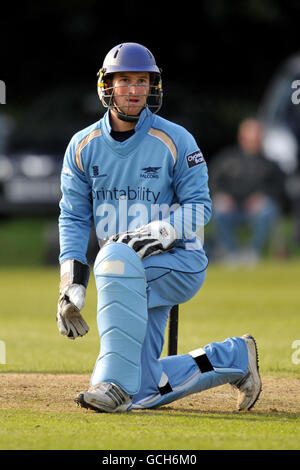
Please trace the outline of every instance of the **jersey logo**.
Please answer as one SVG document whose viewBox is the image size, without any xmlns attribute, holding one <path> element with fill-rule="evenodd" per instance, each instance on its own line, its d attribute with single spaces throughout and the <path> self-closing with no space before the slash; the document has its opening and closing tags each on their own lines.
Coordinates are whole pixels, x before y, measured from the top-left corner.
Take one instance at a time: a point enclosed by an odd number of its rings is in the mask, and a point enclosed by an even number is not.
<svg viewBox="0 0 300 470">
<path fill-rule="evenodd" d="M 100 174 L 99 171 L 99 166 L 95 166 L 97 165 L 93 166 L 92 167 L 92 174 L 91 176 L 92 178 L 103 177 L 107 176 L 107 174 Z"/>
<path fill-rule="evenodd" d="M 142 173 L 139 175 L 143 178 L 159 178 L 158 171 L 162 168 L 160 167 L 144 167 L 146 168 L 142 168 Z"/>
<path fill-rule="evenodd" d="M 205 160 L 200 150 L 198 150 L 186 156 L 187 163 L 189 168 L 191 168 L 195 166 L 205 162 Z"/>
<path fill-rule="evenodd" d="M 92 168 L 93 172 L 93 176 L 99 176 L 99 167 L 97 166 L 93 166 Z"/>
</svg>

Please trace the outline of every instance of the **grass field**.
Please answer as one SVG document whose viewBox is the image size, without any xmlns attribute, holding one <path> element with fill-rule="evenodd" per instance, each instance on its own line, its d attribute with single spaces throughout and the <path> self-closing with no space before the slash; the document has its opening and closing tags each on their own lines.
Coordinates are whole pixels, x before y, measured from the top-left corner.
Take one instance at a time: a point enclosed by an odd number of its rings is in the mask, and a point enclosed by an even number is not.
<svg viewBox="0 0 300 470">
<path fill-rule="evenodd" d="M 90 327 L 89 335 L 74 342 L 59 336 L 55 319 L 58 288 L 58 270 L 53 268 L 0 268 L 1 298 L 0 325 L 0 340 L 5 347 L 6 364 L 0 364 L 0 449 L 144 449 L 196 449 L 300 449 L 300 352 L 292 348 L 293 343 L 300 338 L 300 263 L 298 259 L 282 262 L 265 261 L 256 268 L 241 268 L 232 270 L 216 265 L 209 266 L 205 284 L 195 298 L 180 307 L 179 334 L 179 353 L 184 353 L 213 341 L 223 341 L 227 336 L 241 335 L 248 332 L 254 335 L 259 347 L 260 367 L 263 383 L 261 398 L 251 412 L 243 413 L 235 412 L 235 396 L 227 385 L 186 398 L 157 410 L 134 411 L 128 414 L 114 415 L 99 414 L 76 407 L 73 399 L 79 391 L 86 388 L 99 350 L 99 340 L 96 325 L 96 294 L 93 276 L 90 282 L 84 315 Z"/>
</svg>

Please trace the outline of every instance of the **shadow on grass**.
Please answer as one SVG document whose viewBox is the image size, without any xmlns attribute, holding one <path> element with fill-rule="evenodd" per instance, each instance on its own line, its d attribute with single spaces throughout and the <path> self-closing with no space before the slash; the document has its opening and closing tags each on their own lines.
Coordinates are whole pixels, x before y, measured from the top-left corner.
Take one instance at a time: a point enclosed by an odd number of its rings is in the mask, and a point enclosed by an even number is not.
<svg viewBox="0 0 300 470">
<path fill-rule="evenodd" d="M 280 421 L 284 419 L 293 420 L 300 419 L 300 412 L 284 412 L 275 410 L 265 411 L 262 410 L 245 412 L 234 411 L 223 411 L 193 410 L 186 408 L 176 408 L 166 407 L 162 409 L 133 410 L 132 413 L 144 416 L 152 415 L 157 417 L 159 416 L 171 418 L 188 417 L 201 418 L 237 420 L 260 421 L 263 419 L 270 419 Z"/>
</svg>

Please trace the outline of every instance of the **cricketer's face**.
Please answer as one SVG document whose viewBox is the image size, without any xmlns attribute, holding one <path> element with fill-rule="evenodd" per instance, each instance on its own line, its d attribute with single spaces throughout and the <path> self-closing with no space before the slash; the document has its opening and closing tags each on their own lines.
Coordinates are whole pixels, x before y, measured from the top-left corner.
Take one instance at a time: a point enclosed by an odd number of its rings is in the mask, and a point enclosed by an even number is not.
<svg viewBox="0 0 300 470">
<path fill-rule="evenodd" d="M 120 112 L 130 115 L 137 115 L 145 107 L 150 88 L 150 74 L 147 72 L 119 72 L 114 74 L 113 80 L 114 96 L 114 103 Z"/>
</svg>

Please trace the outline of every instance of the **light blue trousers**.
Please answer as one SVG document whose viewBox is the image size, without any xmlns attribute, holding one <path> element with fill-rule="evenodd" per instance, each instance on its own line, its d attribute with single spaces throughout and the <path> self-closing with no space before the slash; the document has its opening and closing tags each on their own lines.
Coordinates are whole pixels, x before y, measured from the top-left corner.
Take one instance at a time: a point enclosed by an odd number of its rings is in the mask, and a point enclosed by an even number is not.
<svg viewBox="0 0 300 470">
<path fill-rule="evenodd" d="M 205 280 L 206 269 L 197 270 L 197 253 L 175 248 L 172 252 L 149 257 L 142 261 L 145 272 L 147 305 L 147 312 L 146 325 L 141 343 L 140 354 L 136 362 L 140 364 L 139 375 L 139 385 L 137 391 L 132 394 L 130 390 L 126 390 L 126 367 L 120 357 L 120 382 L 116 376 L 113 380 L 133 396 L 133 408 L 144 408 L 157 407 L 188 395 L 229 382 L 233 382 L 244 375 L 248 366 L 248 355 L 245 341 L 238 337 L 227 338 L 224 342 L 211 343 L 205 346 L 199 344 L 199 351 L 170 357 L 160 358 L 164 344 L 164 338 L 169 312 L 172 306 L 186 302 L 196 295 Z M 100 354 L 95 366 L 90 385 L 103 381 L 111 381 L 107 369 L 109 365 L 108 354 L 105 360 L 105 372 L 102 365 L 104 361 L 100 347 Z M 98 326 L 101 340 L 101 308 L 98 307 Z M 95 268 L 96 285 L 99 286 L 99 274 Z M 101 305 L 101 292 L 98 286 L 99 300 L 98 306 Z M 199 342 L 200 344 L 201 331 L 199 331 Z M 131 372 L 129 364 L 127 371 Z M 180 320 L 185 321 L 181 316 Z M 204 359 L 204 369 L 202 363 Z"/>
</svg>

